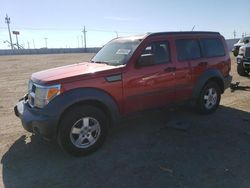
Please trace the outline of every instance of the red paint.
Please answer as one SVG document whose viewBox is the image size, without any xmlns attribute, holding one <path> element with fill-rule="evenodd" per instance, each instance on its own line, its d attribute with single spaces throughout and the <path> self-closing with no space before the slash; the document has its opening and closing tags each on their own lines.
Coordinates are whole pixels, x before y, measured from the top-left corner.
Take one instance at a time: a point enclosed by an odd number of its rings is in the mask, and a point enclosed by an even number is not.
<svg viewBox="0 0 250 188">
<path fill-rule="evenodd" d="M 106 91 L 115 100 L 119 107 L 121 114 L 125 114 L 148 108 L 155 107 L 172 102 L 190 99 L 194 87 L 200 75 L 207 69 L 214 68 L 219 69 L 223 76 L 227 76 L 229 73 L 231 64 L 224 38 L 220 34 L 215 37 L 219 37 L 222 41 L 226 52 L 225 56 L 214 58 L 202 58 L 195 60 L 193 60 L 178 62 L 175 41 L 177 39 L 189 38 L 194 39 L 202 37 L 214 37 L 216 35 L 203 34 L 195 34 L 187 34 L 155 35 L 142 38 L 142 41 L 128 62 L 126 66 L 121 66 L 119 67 L 93 63 L 84 63 L 66 66 L 39 72 L 32 75 L 32 80 L 36 82 L 48 85 L 55 84 L 61 84 L 64 92 L 66 92 L 76 88 L 82 88 L 86 87 L 97 88 Z M 167 40 L 171 49 L 171 63 L 138 68 L 136 65 L 142 51 L 150 42 Z M 107 82 L 106 77 L 118 74 L 122 74 L 122 81 L 112 82 Z M 207 64 L 202 64 L 203 62 L 207 62 Z M 175 67 L 175 71 L 171 69 Z"/>
</svg>

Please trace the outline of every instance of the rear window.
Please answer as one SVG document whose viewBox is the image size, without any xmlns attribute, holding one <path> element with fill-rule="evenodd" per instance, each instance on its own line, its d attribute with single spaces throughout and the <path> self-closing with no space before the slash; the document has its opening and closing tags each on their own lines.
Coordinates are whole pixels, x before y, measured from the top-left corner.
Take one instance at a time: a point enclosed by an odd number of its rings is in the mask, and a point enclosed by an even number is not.
<svg viewBox="0 0 250 188">
<path fill-rule="evenodd" d="M 201 45 L 204 57 L 208 57 L 207 58 L 211 57 L 215 57 L 224 56 L 225 54 L 224 47 L 221 40 L 217 38 L 210 38 L 204 39 L 206 38 L 199 40 L 201 41 Z"/>
<path fill-rule="evenodd" d="M 200 58 L 201 56 L 201 52 L 199 44 L 199 41 L 194 39 L 179 39 L 181 40 L 176 40 L 177 56 L 179 61 L 189 60 L 196 59 Z"/>
</svg>

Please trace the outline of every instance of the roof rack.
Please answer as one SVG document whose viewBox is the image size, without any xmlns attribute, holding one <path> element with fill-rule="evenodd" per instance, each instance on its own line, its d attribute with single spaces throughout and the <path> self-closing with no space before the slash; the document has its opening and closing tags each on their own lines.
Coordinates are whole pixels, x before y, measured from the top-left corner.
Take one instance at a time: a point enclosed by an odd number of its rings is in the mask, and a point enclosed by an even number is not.
<svg viewBox="0 0 250 188">
<path fill-rule="evenodd" d="M 160 35 L 158 36 L 163 35 L 187 35 L 191 34 L 189 35 L 194 34 L 209 34 L 220 35 L 220 33 L 219 32 L 205 31 L 181 31 L 177 32 L 179 31 L 175 31 L 173 32 L 163 32 L 149 33 L 148 37 L 149 36 L 153 36 L 158 35 L 156 36 Z"/>
</svg>

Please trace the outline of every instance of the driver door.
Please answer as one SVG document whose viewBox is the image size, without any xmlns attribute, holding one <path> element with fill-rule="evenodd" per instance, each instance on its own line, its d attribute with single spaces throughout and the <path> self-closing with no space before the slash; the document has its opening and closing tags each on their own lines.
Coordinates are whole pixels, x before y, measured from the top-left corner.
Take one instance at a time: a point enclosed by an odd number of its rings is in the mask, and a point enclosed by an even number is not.
<svg viewBox="0 0 250 188">
<path fill-rule="evenodd" d="M 128 71 L 124 72 L 123 78 L 124 82 L 124 109 L 125 113 L 129 113 L 155 107 L 163 105 L 170 102 L 174 101 L 175 95 L 175 66 L 171 60 L 169 42 L 166 40 L 163 41 L 155 41 L 145 45 L 145 47 L 136 59 L 137 61 Z"/>
</svg>

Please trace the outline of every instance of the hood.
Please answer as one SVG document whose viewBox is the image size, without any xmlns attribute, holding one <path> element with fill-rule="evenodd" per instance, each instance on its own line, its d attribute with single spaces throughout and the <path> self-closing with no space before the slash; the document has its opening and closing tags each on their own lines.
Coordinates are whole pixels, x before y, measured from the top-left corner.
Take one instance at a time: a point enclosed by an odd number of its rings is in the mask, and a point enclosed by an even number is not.
<svg viewBox="0 0 250 188">
<path fill-rule="evenodd" d="M 241 42 L 238 42 L 234 44 L 235 48 L 237 46 L 243 46 L 245 44 L 243 42 L 239 43 Z"/>
<path fill-rule="evenodd" d="M 105 64 L 91 63 L 85 62 L 83 63 L 75 64 L 46 70 L 34 73 L 31 77 L 32 80 L 37 83 L 46 83 L 58 81 L 59 82 L 68 78 L 69 78 L 86 75 L 87 74 L 93 74 L 101 71 L 113 69 L 120 67 L 121 66 L 110 66 Z"/>
<path fill-rule="evenodd" d="M 246 44 L 240 47 L 240 49 L 250 48 L 248 47 L 250 47 L 250 43 Z"/>
</svg>

